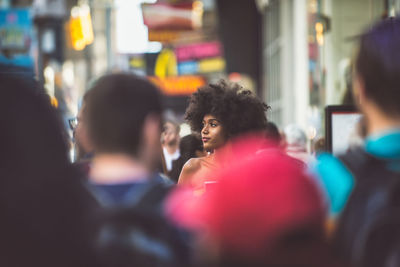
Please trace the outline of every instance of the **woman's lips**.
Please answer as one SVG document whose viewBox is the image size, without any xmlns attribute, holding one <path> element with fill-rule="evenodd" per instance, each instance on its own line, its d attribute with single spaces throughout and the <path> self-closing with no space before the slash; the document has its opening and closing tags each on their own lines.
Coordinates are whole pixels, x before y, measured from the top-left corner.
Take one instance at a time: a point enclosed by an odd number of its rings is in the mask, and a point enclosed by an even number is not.
<svg viewBox="0 0 400 267">
<path fill-rule="evenodd" d="M 203 143 L 205 143 L 211 139 L 209 138 L 207 138 L 203 137 L 202 139 Z"/>
</svg>

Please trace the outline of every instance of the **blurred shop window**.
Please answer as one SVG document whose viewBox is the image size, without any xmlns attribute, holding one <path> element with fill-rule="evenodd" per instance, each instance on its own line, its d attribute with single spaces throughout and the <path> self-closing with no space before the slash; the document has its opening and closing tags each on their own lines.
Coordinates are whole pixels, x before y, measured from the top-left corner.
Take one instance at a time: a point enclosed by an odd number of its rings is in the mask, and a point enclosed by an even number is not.
<svg viewBox="0 0 400 267">
<path fill-rule="evenodd" d="M 141 3 L 155 3 L 157 0 L 115 0 L 116 9 L 116 27 L 117 49 L 119 53 L 126 54 L 156 53 L 161 51 L 162 47 L 161 43 L 148 41 L 148 31 L 143 22 L 143 18 L 141 8 Z"/>
<path fill-rule="evenodd" d="M 54 52 L 55 48 L 55 34 L 53 30 L 51 29 L 46 29 L 42 35 L 42 51 L 46 53 L 50 53 Z"/>
</svg>

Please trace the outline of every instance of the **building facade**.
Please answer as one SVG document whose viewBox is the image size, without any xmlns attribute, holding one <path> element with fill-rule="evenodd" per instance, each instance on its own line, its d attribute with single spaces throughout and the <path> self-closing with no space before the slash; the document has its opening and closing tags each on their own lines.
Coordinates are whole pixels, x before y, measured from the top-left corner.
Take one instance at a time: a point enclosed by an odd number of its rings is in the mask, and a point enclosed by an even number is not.
<svg viewBox="0 0 400 267">
<path fill-rule="evenodd" d="M 268 118 L 282 128 L 291 122 L 300 125 L 311 139 L 324 134 L 323 123 L 323 113 L 325 105 L 341 104 L 346 91 L 351 89 L 351 61 L 354 55 L 358 37 L 371 23 L 380 19 L 397 14 L 400 9 L 400 1 L 396 0 L 266 0 L 257 2 L 263 17 L 263 99 L 272 107 Z"/>
</svg>

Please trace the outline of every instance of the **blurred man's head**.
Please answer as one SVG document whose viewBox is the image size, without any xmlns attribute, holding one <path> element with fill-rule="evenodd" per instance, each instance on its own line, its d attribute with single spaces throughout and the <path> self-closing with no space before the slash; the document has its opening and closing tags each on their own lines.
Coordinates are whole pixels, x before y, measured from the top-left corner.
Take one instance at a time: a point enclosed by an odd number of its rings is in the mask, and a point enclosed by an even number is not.
<svg viewBox="0 0 400 267">
<path fill-rule="evenodd" d="M 284 128 L 285 137 L 286 145 L 289 147 L 296 147 L 301 148 L 305 150 L 307 145 L 307 138 L 305 133 L 299 126 L 294 124 L 290 124 Z"/>
<path fill-rule="evenodd" d="M 371 112 L 380 112 L 385 116 L 391 118 L 400 118 L 400 107 L 399 103 L 400 95 L 400 53 L 398 52 L 400 48 L 400 17 L 383 20 L 376 24 L 364 33 L 361 38 L 358 55 L 355 62 L 356 70 L 356 78 L 354 86 L 356 98 L 361 110 L 365 113 Z"/>
<path fill-rule="evenodd" d="M 160 94 L 157 88 L 148 81 L 135 75 L 119 73 L 120 74 L 112 74 L 101 77 L 94 85 L 88 93 L 86 99 L 86 111 L 88 126 L 88 131 L 94 146 L 96 153 L 124 154 L 140 160 L 146 163 L 153 164 L 155 160 L 159 158 L 159 137 L 161 133 L 160 121 L 162 111 Z"/>
<path fill-rule="evenodd" d="M 178 123 L 171 120 L 168 120 L 164 123 L 162 137 L 163 145 L 166 146 L 174 147 L 178 147 L 179 145 L 180 136 L 179 135 L 180 131 L 180 127 Z"/>
</svg>

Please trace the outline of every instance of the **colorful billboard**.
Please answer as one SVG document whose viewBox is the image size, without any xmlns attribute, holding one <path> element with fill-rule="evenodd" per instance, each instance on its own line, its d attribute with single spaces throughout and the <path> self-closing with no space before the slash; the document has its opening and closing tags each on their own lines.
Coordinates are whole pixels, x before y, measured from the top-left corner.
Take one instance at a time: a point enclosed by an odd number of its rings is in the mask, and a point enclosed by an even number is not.
<svg viewBox="0 0 400 267">
<path fill-rule="evenodd" d="M 33 58 L 31 54 L 32 34 L 32 18 L 29 9 L 0 9 L 0 64 L 5 65 L 12 65 L 22 67 L 33 68 Z"/>
</svg>

